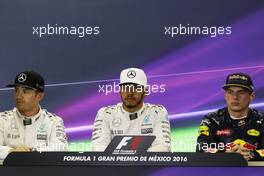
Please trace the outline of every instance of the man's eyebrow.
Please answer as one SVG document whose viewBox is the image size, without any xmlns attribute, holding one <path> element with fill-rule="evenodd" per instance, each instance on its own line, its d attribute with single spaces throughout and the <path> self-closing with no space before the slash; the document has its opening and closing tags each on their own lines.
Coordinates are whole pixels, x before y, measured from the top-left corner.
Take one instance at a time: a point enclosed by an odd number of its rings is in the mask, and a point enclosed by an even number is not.
<svg viewBox="0 0 264 176">
<path fill-rule="evenodd" d="M 238 92 L 246 92 L 248 90 L 241 89 L 243 90 L 238 90 Z"/>
<path fill-rule="evenodd" d="M 23 88 L 25 90 L 36 90 L 34 88 L 26 87 L 20 87 Z"/>
</svg>

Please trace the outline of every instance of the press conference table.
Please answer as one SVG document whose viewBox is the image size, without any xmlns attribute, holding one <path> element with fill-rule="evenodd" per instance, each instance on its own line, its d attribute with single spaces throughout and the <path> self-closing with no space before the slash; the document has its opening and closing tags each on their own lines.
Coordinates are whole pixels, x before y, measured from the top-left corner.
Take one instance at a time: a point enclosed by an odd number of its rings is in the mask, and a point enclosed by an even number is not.
<svg viewBox="0 0 264 176">
<path fill-rule="evenodd" d="M 254 161 L 256 162 L 250 161 L 252 162 L 248 162 L 248 166 L 260 166 L 258 167 L 263 166 L 264 166 L 264 162 L 260 161 Z M 1 159 L 0 161 L 0 165 L 3 165 L 3 161 Z"/>
<path fill-rule="evenodd" d="M 256 167 L 258 166 L 259 167 L 264 167 L 264 161 L 250 161 L 249 163 L 248 161 L 248 166 L 249 166 L 253 167 L 251 166 Z M 0 162 L 0 166 L 3 165 L 3 161 L 1 159 Z"/>
<path fill-rule="evenodd" d="M 35 154 L 31 154 L 31 156 L 26 156 L 24 152 L 20 155 L 9 157 L 9 165 L 4 165 L 0 166 L 0 175 L 17 176 L 28 176 L 32 175 L 37 176 L 67 176 L 90 175 L 94 176 L 98 175 L 111 176 L 109 175 L 132 176 L 143 176 L 149 175 L 153 176 L 168 175 L 177 175 L 181 176 L 186 175 L 192 175 L 195 173 L 196 176 L 214 175 L 214 176 L 233 175 L 246 176 L 251 175 L 258 176 L 262 176 L 264 172 L 264 167 L 245 167 L 245 163 L 241 162 L 242 166 L 230 167 L 227 162 L 225 156 L 219 156 L 215 155 L 217 157 L 209 158 L 214 155 L 211 155 L 198 156 L 201 157 L 200 165 L 206 164 L 212 159 L 211 167 L 205 167 L 205 165 L 201 167 L 197 167 L 198 164 L 196 160 L 197 158 L 196 154 L 186 154 L 190 162 L 196 164 L 196 167 L 192 167 L 191 163 L 185 165 L 178 164 L 176 163 L 174 167 L 170 162 L 167 166 L 162 163 L 152 165 L 148 165 L 148 163 L 140 164 L 133 162 L 124 164 L 112 162 L 104 163 L 97 162 L 93 165 L 91 161 L 78 163 L 70 162 L 61 163 L 60 161 L 63 157 L 63 155 L 69 155 L 66 153 L 61 153 L 47 154 L 50 156 Z M 98 156 L 101 154 L 88 153 L 78 154 L 80 153 L 70 153 L 77 156 Z M 264 166 L 264 162 L 249 162 L 248 166 Z M 213 162 L 221 164 L 225 161 L 226 168 L 213 166 Z M 230 156 L 229 161 L 234 162 L 240 161 L 239 157 Z M 180 156 L 176 153 L 170 156 Z M 158 157 L 162 155 L 162 153 L 157 153 Z M 54 163 L 46 164 L 52 161 L 54 159 Z M 168 154 L 164 154 L 164 156 L 169 156 Z M 184 153 L 179 154 L 184 156 Z"/>
<path fill-rule="evenodd" d="M 0 166 L 0 175 L 17 176 L 28 176 L 32 175 L 37 176 L 56 176 L 61 175 L 66 176 L 89 175 L 123 175 L 127 176 L 134 175 L 138 176 L 145 175 L 159 176 L 160 175 L 193 175 L 194 172 L 196 176 L 203 176 L 210 173 L 210 175 L 221 176 L 232 173 L 232 175 L 238 172 L 240 176 L 246 176 L 254 174 L 254 176 L 262 176 L 264 172 L 264 167 L 246 167 L 247 165 L 252 166 L 264 166 L 264 162 L 251 162 L 247 163 L 240 155 L 234 154 L 213 154 L 191 153 L 155 153 L 139 155 L 138 158 L 145 157 L 150 159 L 143 162 L 133 162 L 121 161 L 116 158 L 121 157 L 126 157 L 124 156 L 115 156 L 102 153 L 90 152 L 79 153 L 65 152 L 35 153 L 18 153 L 9 156 L 4 165 Z M 153 162 L 153 157 L 176 158 L 186 157 L 188 162 L 177 162 L 180 161 L 168 162 L 164 161 L 160 162 Z M 93 160 L 86 160 L 81 157 L 89 157 Z M 110 161 L 111 157 L 116 159 L 116 161 Z M 73 161 L 74 158 L 79 158 L 79 161 Z M 129 157 L 137 157 L 137 156 L 133 156 L 129 155 Z M 105 157 L 105 161 L 100 160 Z"/>
<path fill-rule="evenodd" d="M 0 166 L 0 175 L 3 176 L 80 176 L 95 176 L 99 175 L 108 176 L 159 176 L 164 175 L 168 176 L 173 175 L 182 176 L 187 175 L 204 176 L 208 175 L 219 176 L 235 175 L 239 174 L 239 176 L 252 176 L 250 175 L 259 176 L 263 176 L 264 171 L 264 167 L 202 167 L 168 167 L 150 166 L 146 167 L 132 166 L 116 166 L 112 167 L 102 166 Z"/>
</svg>

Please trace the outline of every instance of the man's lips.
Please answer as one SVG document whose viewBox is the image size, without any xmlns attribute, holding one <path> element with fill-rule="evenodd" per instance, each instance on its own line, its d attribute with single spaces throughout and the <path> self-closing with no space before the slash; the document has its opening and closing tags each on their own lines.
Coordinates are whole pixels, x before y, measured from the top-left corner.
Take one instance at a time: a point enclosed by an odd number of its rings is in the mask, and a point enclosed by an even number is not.
<svg viewBox="0 0 264 176">
<path fill-rule="evenodd" d="M 133 98 L 127 98 L 124 100 L 131 101 L 135 101 L 137 99 Z"/>
<path fill-rule="evenodd" d="M 16 101 L 16 104 L 23 104 L 23 101 Z"/>
<path fill-rule="evenodd" d="M 232 102 L 231 105 L 235 106 L 239 106 L 241 104 L 238 102 Z"/>
</svg>

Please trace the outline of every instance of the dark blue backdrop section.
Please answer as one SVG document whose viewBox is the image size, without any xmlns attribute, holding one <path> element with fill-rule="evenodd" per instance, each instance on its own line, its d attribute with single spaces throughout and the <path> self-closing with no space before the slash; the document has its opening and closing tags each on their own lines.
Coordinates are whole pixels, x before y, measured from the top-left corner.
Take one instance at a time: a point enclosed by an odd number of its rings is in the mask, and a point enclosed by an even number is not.
<svg viewBox="0 0 264 176">
<path fill-rule="evenodd" d="M 187 24 L 205 26 L 224 26 L 229 25 L 239 19 L 247 16 L 263 7 L 263 1 L 255 0 L 241 2 L 240 0 L 228 1 L 219 0 L 217 1 L 205 0 L 201 2 L 193 0 L 181 1 L 169 0 L 165 2 L 156 0 L 133 0 L 129 1 L 119 0 L 91 0 L 87 1 L 83 0 L 59 0 L 53 1 L 31 0 L 18 1 L 10 0 L 2 0 L 0 3 L 0 38 L 1 76 L 0 74 L 1 87 L 10 82 L 17 72 L 26 69 L 35 69 L 42 73 L 46 79 L 48 83 L 55 83 L 114 78 L 118 76 L 120 70 L 131 65 L 141 66 L 169 53 L 187 45 L 202 37 L 193 35 L 179 37 L 176 39 L 170 39 L 164 36 L 163 26 L 170 25 Z M 45 26 L 46 24 L 68 26 L 100 26 L 100 35 L 81 38 L 69 36 L 45 36 L 41 38 L 32 35 L 32 26 Z"/>
</svg>

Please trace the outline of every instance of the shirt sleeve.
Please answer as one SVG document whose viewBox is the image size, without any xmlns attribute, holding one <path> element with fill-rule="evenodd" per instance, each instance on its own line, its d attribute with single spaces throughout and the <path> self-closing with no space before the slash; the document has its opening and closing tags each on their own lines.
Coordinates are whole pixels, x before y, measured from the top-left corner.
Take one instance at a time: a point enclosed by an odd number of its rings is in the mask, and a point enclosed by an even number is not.
<svg viewBox="0 0 264 176">
<path fill-rule="evenodd" d="M 92 151 L 96 151 L 101 152 L 105 151 L 106 147 L 108 146 L 111 141 L 111 133 L 108 119 L 105 116 L 104 108 L 103 108 L 99 110 L 97 114 L 93 125 L 92 140 Z"/>
<path fill-rule="evenodd" d="M 168 114 L 167 110 L 163 107 L 158 107 L 162 109 L 161 110 L 154 113 L 157 113 L 156 122 L 154 126 L 153 133 L 156 137 L 156 138 L 149 149 L 148 148 L 148 152 L 171 152 L 171 139 L 170 135 L 171 131 L 170 127 L 170 123 L 168 119 Z"/>
<path fill-rule="evenodd" d="M 4 137 L 4 121 L 1 117 L 1 114 L 0 116 L 0 160 L 4 160 L 7 156 L 9 154 L 9 150 L 12 149 L 11 147 L 7 146 L 5 146 Z"/>
<path fill-rule="evenodd" d="M 60 117 L 56 117 L 56 119 L 52 126 L 51 133 L 51 134 L 48 141 L 48 145 L 46 146 L 41 146 L 36 148 L 36 150 L 40 152 L 53 151 L 66 151 L 68 150 L 68 146 L 67 137 L 65 131 L 64 123 L 62 119 Z"/>
<path fill-rule="evenodd" d="M 216 144 L 214 133 L 215 134 L 214 130 L 215 131 L 214 127 L 209 117 L 206 114 L 203 119 L 199 126 L 197 142 L 196 149 L 197 152 L 211 152 L 218 151 L 216 150 L 213 151 L 213 149 L 216 149 L 216 145 L 215 148 L 211 148 L 211 146 L 213 147 L 215 146 L 210 144 Z M 208 151 L 208 150 L 212 150 L 212 151 Z"/>
<path fill-rule="evenodd" d="M 256 150 L 252 151 L 254 157 L 250 160 L 255 161 L 264 161 L 264 119 L 261 119 L 262 125 L 261 123 L 260 129 L 262 129 L 260 135 L 261 135 L 258 147 Z"/>
</svg>

